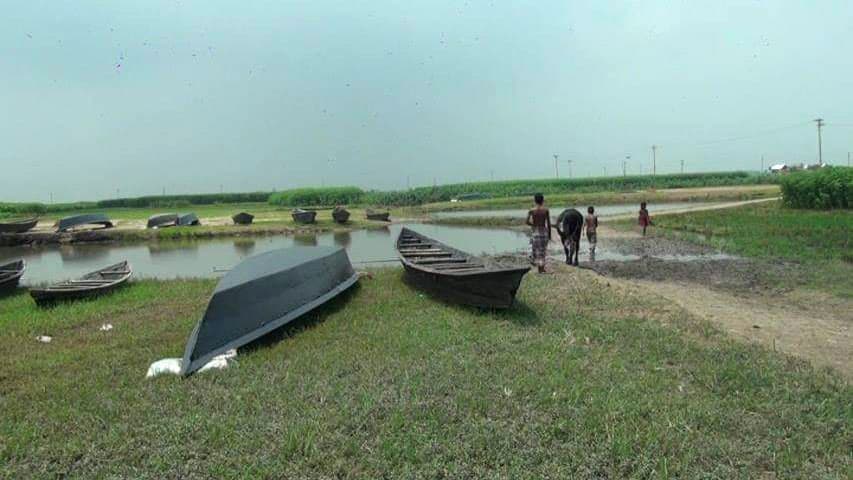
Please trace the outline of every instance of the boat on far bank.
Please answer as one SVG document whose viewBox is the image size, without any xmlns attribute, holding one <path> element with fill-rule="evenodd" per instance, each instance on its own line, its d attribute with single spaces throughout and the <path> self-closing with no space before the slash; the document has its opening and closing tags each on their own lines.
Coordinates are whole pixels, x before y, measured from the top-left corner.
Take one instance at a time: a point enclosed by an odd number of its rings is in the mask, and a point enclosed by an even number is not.
<svg viewBox="0 0 853 480">
<path fill-rule="evenodd" d="M 292 211 L 292 216 L 293 220 L 297 223 L 307 224 L 314 223 L 316 215 L 316 211 L 300 209 L 298 208 Z"/>
<path fill-rule="evenodd" d="M 530 265 L 502 265 L 488 259 L 474 256 L 456 249 L 404 227 L 397 238 L 396 247 L 408 281 L 439 298 L 452 302 L 481 308 L 494 309 L 509 308 L 513 303 L 522 278 L 530 269 Z"/>
<path fill-rule="evenodd" d="M 70 230 L 79 229 L 79 227 L 88 227 L 99 226 L 103 229 L 112 228 L 114 225 L 108 217 L 104 214 L 96 213 L 98 214 L 84 214 L 71 216 L 60 219 L 56 224 L 57 232 L 65 232 Z"/>
<path fill-rule="evenodd" d="M 200 225 L 200 221 L 195 213 L 187 213 L 183 214 L 179 214 L 177 221 L 177 226 L 196 226 Z"/>
<path fill-rule="evenodd" d="M 333 209 L 332 216 L 335 222 L 341 224 L 348 222 L 350 216 L 350 212 L 345 208 L 341 206 L 338 206 Z"/>
<path fill-rule="evenodd" d="M 389 222 L 390 212 L 386 211 L 382 211 L 366 210 L 366 219 L 374 221 L 380 221 Z"/>
<path fill-rule="evenodd" d="M 6 264 L 0 265 L 0 292 L 8 291 L 14 289 L 18 284 L 26 268 L 25 260 L 21 259 Z"/>
<path fill-rule="evenodd" d="M 253 223 L 254 215 L 245 212 L 241 212 L 236 214 L 231 217 L 234 224 L 241 225 L 248 225 Z"/>
<path fill-rule="evenodd" d="M 165 213 L 163 214 L 159 214 L 149 217 L 146 228 L 150 229 L 155 228 L 162 228 L 169 227 L 177 225 L 178 219 L 178 215 L 175 213 Z"/>
<path fill-rule="evenodd" d="M 30 294 L 38 306 L 55 302 L 91 297 L 110 292 L 126 282 L 132 274 L 132 269 L 127 260 L 89 273 L 76 280 L 69 280 L 50 285 L 46 287 L 30 289 Z"/>
<path fill-rule="evenodd" d="M 24 233 L 34 228 L 38 222 L 38 218 L 30 218 L 26 219 L 16 219 L 0 221 L 0 233 Z"/>
</svg>

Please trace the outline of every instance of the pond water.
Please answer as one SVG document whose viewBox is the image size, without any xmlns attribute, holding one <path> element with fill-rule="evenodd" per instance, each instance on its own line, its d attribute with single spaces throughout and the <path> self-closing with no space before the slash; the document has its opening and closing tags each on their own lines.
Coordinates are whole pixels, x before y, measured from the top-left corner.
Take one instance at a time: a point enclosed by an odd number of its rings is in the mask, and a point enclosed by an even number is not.
<svg viewBox="0 0 853 480">
<path fill-rule="evenodd" d="M 83 274 L 126 259 L 130 262 L 134 270 L 134 278 L 215 277 L 223 274 L 214 270 L 229 269 L 246 257 L 275 249 L 296 246 L 332 245 L 344 247 L 357 268 L 365 265 L 396 266 L 391 260 L 396 259 L 395 244 L 396 238 L 403 226 L 414 228 L 419 232 L 474 254 L 496 254 L 520 251 L 528 248 L 528 238 L 525 232 L 503 229 L 465 228 L 423 224 L 394 225 L 385 228 L 333 233 L 228 238 L 194 241 L 121 244 L 87 244 L 44 247 L 0 248 L 0 262 L 21 258 L 27 261 L 27 269 L 21 284 L 30 285 L 77 277 Z"/>
<path fill-rule="evenodd" d="M 528 209 L 500 209 L 494 210 L 455 211 L 436 212 L 431 215 L 435 218 L 456 218 L 479 217 L 518 218 L 523 218 L 528 214 Z M 639 204 L 633 203 L 631 204 L 619 204 L 595 206 L 596 213 L 599 217 L 603 217 L 637 213 L 639 209 Z M 651 204 L 646 206 L 651 214 L 694 207 L 711 206 L 717 204 L 709 202 L 675 202 L 671 203 Z M 555 218 L 566 207 L 560 206 L 550 206 L 551 212 Z M 588 205 L 572 206 L 585 214 Z"/>
</svg>

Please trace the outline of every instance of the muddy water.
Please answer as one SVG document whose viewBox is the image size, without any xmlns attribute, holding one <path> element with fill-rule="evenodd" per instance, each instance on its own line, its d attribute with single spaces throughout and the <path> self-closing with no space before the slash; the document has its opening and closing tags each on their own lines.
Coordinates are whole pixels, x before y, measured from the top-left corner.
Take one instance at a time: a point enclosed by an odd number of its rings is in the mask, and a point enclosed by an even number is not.
<svg viewBox="0 0 853 480">
<path fill-rule="evenodd" d="M 502 210 L 486 210 L 464 211 L 436 212 L 431 215 L 436 218 L 455 218 L 478 217 L 517 218 L 522 218 L 526 216 L 528 211 L 527 209 L 504 209 Z M 603 217 L 637 213 L 640 205 L 632 203 L 633 204 L 624 204 L 595 206 L 596 214 Z M 649 204 L 648 208 L 651 214 L 674 210 L 715 205 L 715 203 L 709 202 L 673 202 L 675 203 L 655 204 Z M 550 206 L 553 215 L 556 217 L 564 206 Z M 588 205 L 576 205 L 572 206 L 585 214 Z"/>
<path fill-rule="evenodd" d="M 402 225 L 392 225 L 387 228 L 344 232 L 304 235 L 247 237 L 195 241 L 128 244 L 94 244 L 36 248 L 0 248 L 0 261 L 23 258 L 27 261 L 27 270 L 22 280 L 23 284 L 30 285 L 71 278 L 126 259 L 134 267 L 134 278 L 150 278 L 209 277 L 222 275 L 214 271 L 232 267 L 248 256 L 279 248 L 298 246 L 334 245 L 344 247 L 357 267 L 367 264 L 377 266 L 397 266 L 391 260 L 396 258 L 394 243 Z M 528 238 L 524 232 L 502 229 L 465 228 L 434 225 L 411 224 L 406 226 L 468 252 L 479 254 L 499 254 L 519 252 L 528 248 Z"/>
</svg>

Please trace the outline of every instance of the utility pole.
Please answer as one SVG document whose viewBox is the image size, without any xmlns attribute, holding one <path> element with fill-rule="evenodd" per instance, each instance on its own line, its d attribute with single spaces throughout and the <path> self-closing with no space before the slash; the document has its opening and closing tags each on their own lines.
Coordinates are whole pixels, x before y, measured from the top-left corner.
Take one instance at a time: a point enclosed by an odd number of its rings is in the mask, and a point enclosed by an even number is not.
<svg viewBox="0 0 853 480">
<path fill-rule="evenodd" d="M 165 196 L 166 194 L 166 189 L 164 186 L 162 189 L 162 196 Z"/>
<path fill-rule="evenodd" d="M 605 178 L 607 175 L 607 173 L 606 166 L 603 166 L 603 174 Z"/>
<path fill-rule="evenodd" d="M 622 167 L 623 177 L 627 176 L 626 175 L 626 167 L 627 161 L 630 161 L 631 157 L 630 155 L 626 155 L 625 160 L 624 159 L 622 163 Z"/>
<path fill-rule="evenodd" d="M 493 183 L 494 181 L 494 170 L 491 170 L 490 173 L 490 178 Z"/>
<path fill-rule="evenodd" d="M 49 195 L 50 199 L 50 204 L 53 204 L 53 194 L 51 191 Z"/>
<path fill-rule="evenodd" d="M 851 165 L 851 152 L 848 152 L 847 159 L 847 166 L 850 167 Z"/>
<path fill-rule="evenodd" d="M 762 155 L 761 158 L 761 173 L 764 173 L 764 167 L 765 163 L 764 159 L 764 155 Z"/>
<path fill-rule="evenodd" d="M 221 183 L 220 185 L 220 193 L 222 194 L 224 191 L 223 185 Z"/>
<path fill-rule="evenodd" d="M 559 178 L 558 167 L 558 159 L 559 155 L 557 154 L 553 154 L 555 171 L 555 178 Z"/>
<path fill-rule="evenodd" d="M 572 160 L 570 159 L 567 160 L 568 168 L 568 176 L 571 180 L 572 176 L 572 172 L 571 168 L 572 164 Z"/>
<path fill-rule="evenodd" d="M 824 121 L 822 118 L 814 119 L 817 125 L 819 156 L 819 164 L 823 165 L 822 158 L 822 145 L 821 130 L 824 125 Z"/>
<path fill-rule="evenodd" d="M 659 146 L 657 145 L 653 145 L 651 146 L 653 157 L 652 176 L 656 175 L 656 151 Z"/>
<path fill-rule="evenodd" d="M 116 198 L 117 200 L 120 196 L 120 190 L 118 187 L 116 190 Z"/>
<path fill-rule="evenodd" d="M 411 189 L 410 184 L 410 176 L 407 175 L 407 179 L 406 182 L 407 186 L 407 190 L 409 190 Z"/>
<path fill-rule="evenodd" d="M 682 158 L 680 162 L 681 164 L 681 174 L 684 174 L 684 161 Z"/>
</svg>

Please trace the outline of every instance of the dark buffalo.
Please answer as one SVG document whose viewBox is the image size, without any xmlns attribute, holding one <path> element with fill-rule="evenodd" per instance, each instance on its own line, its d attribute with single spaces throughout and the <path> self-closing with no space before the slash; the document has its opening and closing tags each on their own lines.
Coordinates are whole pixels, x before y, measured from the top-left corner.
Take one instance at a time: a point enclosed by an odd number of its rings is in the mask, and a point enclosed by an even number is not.
<svg viewBox="0 0 853 480">
<path fill-rule="evenodd" d="M 583 215 L 576 209 L 571 208 L 565 210 L 558 216 L 556 224 L 554 227 L 558 231 L 564 250 L 566 257 L 566 264 L 577 266 L 581 232 L 583 225 Z"/>
</svg>

